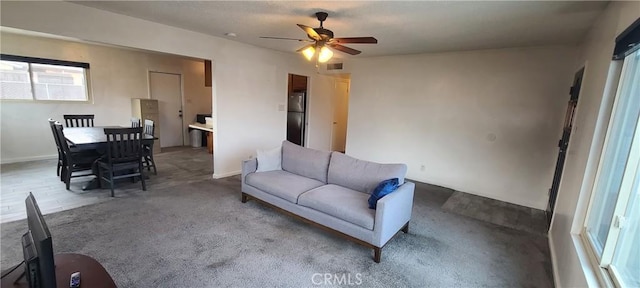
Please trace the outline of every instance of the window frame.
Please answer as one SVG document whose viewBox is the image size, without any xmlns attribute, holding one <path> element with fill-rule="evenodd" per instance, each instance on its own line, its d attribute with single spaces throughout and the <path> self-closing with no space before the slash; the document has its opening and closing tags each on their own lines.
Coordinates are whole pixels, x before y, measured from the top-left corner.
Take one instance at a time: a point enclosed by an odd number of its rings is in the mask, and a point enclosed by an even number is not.
<svg viewBox="0 0 640 288">
<path fill-rule="evenodd" d="M 90 75 L 90 65 L 89 63 L 52 59 L 4 54 L 0 54 L 0 60 L 27 63 L 29 66 L 29 72 L 31 91 L 31 99 L 0 99 L 0 101 L 7 102 L 39 103 L 80 103 L 84 104 L 88 103 L 92 103 L 92 99 Z M 35 88 L 33 80 L 33 72 L 31 68 L 31 64 L 40 64 L 60 66 L 83 68 L 84 83 L 84 87 L 86 98 L 82 100 L 51 99 L 37 99 L 35 93 Z"/>
<path fill-rule="evenodd" d="M 615 74 L 608 76 L 616 80 L 613 103 L 611 108 L 606 115 L 601 115 L 601 117 L 606 117 L 608 122 L 606 129 L 601 137 L 603 137 L 603 143 L 599 150 L 597 162 L 595 164 L 597 168 L 591 185 L 588 206 L 582 222 L 582 226 L 580 230 L 579 236 L 593 268 L 597 271 L 596 275 L 600 284 L 606 287 L 622 287 L 623 281 L 614 265 L 611 265 L 618 242 L 621 229 L 617 224 L 619 216 L 626 216 L 633 190 L 633 184 L 640 160 L 640 118 L 636 124 L 630 150 L 622 177 L 621 183 L 615 204 L 606 240 L 602 249 L 602 255 L 598 255 L 596 247 L 596 242 L 587 230 L 591 213 L 593 213 L 593 207 L 599 181 L 605 152 L 610 144 L 609 133 L 617 123 L 612 121 L 618 111 L 618 103 L 620 100 L 621 88 L 625 83 L 625 72 L 629 69 L 625 58 L 621 69 L 616 69 Z M 624 56 L 637 55 L 634 57 L 640 57 L 640 53 L 636 50 Z M 640 67 L 640 59 L 639 62 L 636 67 Z"/>
</svg>

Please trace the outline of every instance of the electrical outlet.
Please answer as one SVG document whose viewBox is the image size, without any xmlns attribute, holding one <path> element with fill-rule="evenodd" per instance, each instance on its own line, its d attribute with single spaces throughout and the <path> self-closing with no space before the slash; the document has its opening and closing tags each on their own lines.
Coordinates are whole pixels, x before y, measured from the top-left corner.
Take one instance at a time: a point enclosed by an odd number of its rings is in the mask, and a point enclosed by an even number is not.
<svg viewBox="0 0 640 288">
<path fill-rule="evenodd" d="M 426 170 L 426 166 L 425 165 L 421 165 L 420 169 L 421 171 L 425 171 Z"/>
</svg>

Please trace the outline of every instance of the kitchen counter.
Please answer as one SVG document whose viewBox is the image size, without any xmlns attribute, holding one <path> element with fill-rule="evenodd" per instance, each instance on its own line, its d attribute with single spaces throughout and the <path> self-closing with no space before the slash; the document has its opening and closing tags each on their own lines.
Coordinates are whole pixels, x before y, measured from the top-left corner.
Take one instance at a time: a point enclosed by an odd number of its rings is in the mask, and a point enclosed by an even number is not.
<svg viewBox="0 0 640 288">
<path fill-rule="evenodd" d="M 188 125 L 188 127 L 192 129 L 196 129 L 207 132 L 207 147 L 209 154 L 213 154 L 213 132 L 214 134 L 213 128 L 201 123 L 193 123 Z"/>
</svg>

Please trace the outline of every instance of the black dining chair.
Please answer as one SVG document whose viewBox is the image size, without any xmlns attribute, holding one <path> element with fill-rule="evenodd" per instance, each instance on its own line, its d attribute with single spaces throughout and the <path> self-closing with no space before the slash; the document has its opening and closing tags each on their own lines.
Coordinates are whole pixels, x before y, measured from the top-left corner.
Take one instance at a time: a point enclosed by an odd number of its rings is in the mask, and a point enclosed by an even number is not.
<svg viewBox="0 0 640 288">
<path fill-rule="evenodd" d="M 63 115 L 65 122 L 66 127 L 94 127 L 94 115 L 90 114 L 92 115 Z"/>
<path fill-rule="evenodd" d="M 93 175 L 92 166 L 95 161 L 102 156 L 95 150 L 72 150 L 69 146 L 64 136 L 63 127 L 58 121 L 53 124 L 63 155 L 63 165 L 61 173 L 61 178 L 66 185 L 66 189 L 70 190 L 70 182 L 71 178 Z M 85 171 L 91 172 L 77 175 L 72 174 L 76 172 L 84 172 Z"/>
<path fill-rule="evenodd" d="M 56 121 L 54 119 L 50 118 L 48 120 L 54 138 L 54 142 L 55 142 L 58 154 L 57 168 L 56 170 L 57 176 L 61 176 L 62 170 L 63 166 L 65 165 L 64 162 L 64 157 L 62 149 L 54 126 Z M 62 180 L 63 182 L 62 177 L 61 177 L 61 182 Z"/>
<path fill-rule="evenodd" d="M 144 178 L 142 162 L 142 135 L 143 131 L 142 127 L 135 127 L 131 128 L 105 128 L 104 132 L 107 137 L 107 157 L 103 158 L 98 161 L 98 176 L 100 180 L 104 180 L 110 184 L 111 193 L 111 197 L 114 197 L 114 184 L 115 180 L 125 178 L 132 178 L 135 182 L 135 177 L 139 177 L 142 183 L 142 189 L 146 192 L 146 186 Z"/>
<path fill-rule="evenodd" d="M 154 175 L 157 175 L 157 170 L 155 162 L 153 157 L 154 153 L 153 152 L 154 140 L 152 139 L 143 141 L 143 159 L 145 163 L 145 166 L 149 172 L 153 167 Z M 144 134 L 154 136 L 155 128 L 154 121 L 148 119 L 144 119 Z"/>
<path fill-rule="evenodd" d="M 130 119 L 131 125 L 131 127 L 141 127 L 141 120 L 139 118 L 133 117 Z"/>
</svg>

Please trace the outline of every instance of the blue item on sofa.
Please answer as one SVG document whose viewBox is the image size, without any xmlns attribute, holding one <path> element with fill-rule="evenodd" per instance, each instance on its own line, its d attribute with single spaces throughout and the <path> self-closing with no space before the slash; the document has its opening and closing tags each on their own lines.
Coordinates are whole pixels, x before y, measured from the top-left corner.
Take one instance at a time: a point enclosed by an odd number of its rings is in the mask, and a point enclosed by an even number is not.
<svg viewBox="0 0 640 288">
<path fill-rule="evenodd" d="M 368 200 L 370 210 L 371 209 L 376 209 L 377 203 L 378 200 L 391 193 L 397 189 L 399 185 L 399 178 L 393 178 L 381 182 L 374 190 Z"/>
</svg>

